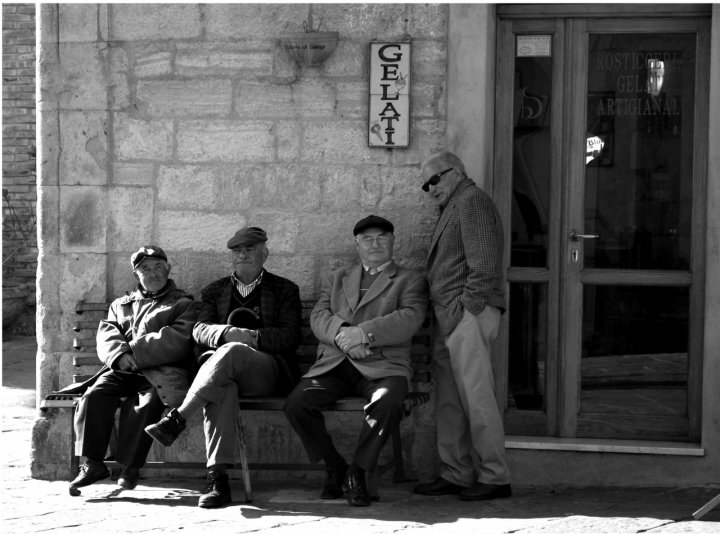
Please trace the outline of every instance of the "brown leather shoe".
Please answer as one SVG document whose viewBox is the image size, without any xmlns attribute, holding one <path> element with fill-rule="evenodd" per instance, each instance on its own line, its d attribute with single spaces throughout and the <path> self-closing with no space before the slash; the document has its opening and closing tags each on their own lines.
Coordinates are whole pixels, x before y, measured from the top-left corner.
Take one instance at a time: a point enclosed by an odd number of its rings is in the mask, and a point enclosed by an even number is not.
<svg viewBox="0 0 720 534">
<path fill-rule="evenodd" d="M 480 483 L 475 483 L 469 488 L 463 490 L 460 494 L 460 500 L 468 501 L 485 500 L 489 500 L 499 498 L 507 498 L 512 495 L 511 486 L 510 484 L 498 485 L 491 485 Z"/>
<path fill-rule="evenodd" d="M 437 477 L 434 481 L 416 485 L 414 488 L 414 492 L 418 494 L 430 496 L 449 495 L 449 494 L 456 495 L 460 494 L 465 489 L 463 486 L 457 485 L 446 480 L 441 477 Z"/>
</svg>

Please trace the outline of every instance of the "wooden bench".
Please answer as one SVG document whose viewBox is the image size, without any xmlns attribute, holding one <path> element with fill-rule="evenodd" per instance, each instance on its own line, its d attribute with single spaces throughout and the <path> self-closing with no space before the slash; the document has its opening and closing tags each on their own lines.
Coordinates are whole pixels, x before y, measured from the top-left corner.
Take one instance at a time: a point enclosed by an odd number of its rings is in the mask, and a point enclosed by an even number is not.
<svg viewBox="0 0 720 534">
<path fill-rule="evenodd" d="M 106 318 L 109 302 L 92 302 L 78 301 L 75 310 L 79 317 L 73 326 L 73 348 L 78 352 L 72 362 L 76 372 L 73 376 L 73 383 L 80 383 L 92 376 L 101 366 L 96 350 L 96 334 L 99 320 Z M 432 322 L 429 317 L 418 333 L 413 337 L 411 358 L 413 371 L 412 387 L 404 402 L 404 414 L 409 415 L 413 408 L 429 401 L 428 385 L 431 379 Z M 281 411 L 286 397 L 261 397 L 257 398 L 239 398 L 240 414 L 238 425 L 239 454 L 247 503 L 253 501 L 248 469 L 265 470 L 324 470 L 323 464 L 251 463 L 247 461 L 241 417 L 243 411 L 258 410 Z M 79 457 L 75 455 L 74 415 L 79 395 L 56 393 L 51 393 L 42 400 L 40 407 L 43 412 L 49 409 L 69 409 L 71 419 L 70 454 L 70 479 L 74 478 L 79 468 Z M 392 460 L 378 467 L 375 473 L 368 473 L 368 489 L 373 498 L 378 496 L 378 477 L 394 467 L 393 482 L 406 482 L 400 432 L 399 427 L 392 435 Z M 309 326 L 310 313 L 315 303 L 311 301 L 302 301 L 302 338 L 297 354 L 302 374 L 308 370 L 316 358 L 317 341 Z M 347 412 L 364 412 L 365 399 L 360 397 L 350 397 L 339 400 L 330 411 Z M 206 468 L 205 462 L 147 462 L 145 468 Z M 111 455 L 108 459 L 108 467 L 118 468 Z"/>
</svg>

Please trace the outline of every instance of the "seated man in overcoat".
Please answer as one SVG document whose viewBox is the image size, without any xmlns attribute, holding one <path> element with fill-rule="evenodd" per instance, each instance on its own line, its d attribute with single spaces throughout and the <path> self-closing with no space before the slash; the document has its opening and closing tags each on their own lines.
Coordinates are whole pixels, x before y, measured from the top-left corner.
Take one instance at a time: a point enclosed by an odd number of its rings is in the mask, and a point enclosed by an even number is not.
<svg viewBox="0 0 720 534">
<path fill-rule="evenodd" d="M 115 411 L 120 406 L 117 453 L 117 461 L 124 465 L 117 483 L 125 489 L 134 489 L 138 483 L 139 471 L 145 462 L 153 440 L 144 433 L 145 426 L 157 422 L 167 407 L 179 407 L 188 389 L 193 360 L 192 330 L 196 321 L 196 307 L 192 296 L 177 288 L 169 276 L 171 267 L 163 250 L 156 246 L 143 246 L 131 256 L 132 273 L 139 283 L 135 291 L 112 302 L 106 319 L 100 322 L 97 334 L 97 354 L 104 365 L 97 375 L 74 389 L 85 391 L 78 403 L 75 416 L 76 454 L 86 458 L 77 477 L 71 482 L 70 491 L 72 495 L 80 495 L 78 489 L 108 477 L 110 473 L 104 463 L 115 420 Z"/>
<path fill-rule="evenodd" d="M 286 395 L 299 378 L 296 350 L 301 338 L 301 305 L 298 286 L 289 280 L 265 270 L 263 266 L 269 255 L 266 232 L 259 227 L 246 227 L 237 231 L 226 245 L 231 251 L 234 269 L 231 274 L 212 283 L 202 290 L 202 306 L 192 335 L 199 347 L 198 356 L 199 370 L 182 405 L 172 410 L 158 423 L 147 427 L 146 432 L 164 446 L 170 446 L 185 428 L 188 417 L 203 409 L 208 472 L 206 489 L 197 505 L 204 508 L 216 508 L 232 502 L 227 472 L 234 463 L 239 396 L 248 397 Z"/>
<path fill-rule="evenodd" d="M 369 506 L 370 500 L 365 473 L 375 470 L 380 451 L 402 418 L 404 400 L 407 394 L 411 375 L 411 339 L 424 321 L 427 305 L 427 290 L 425 278 L 419 273 L 399 266 L 393 261 L 394 225 L 386 219 L 373 215 L 358 221 L 353 230 L 360 263 L 338 269 L 326 275 L 319 299 L 311 314 L 311 328 L 318 340 L 317 360 L 288 397 L 283 410 L 300 437 L 311 461 L 324 460 L 327 477 L 320 497 L 329 499 L 341 497 L 345 490 L 350 506 Z M 366 397 L 365 417 L 350 466 L 336 449 L 326 428 L 322 412 L 347 395 Z"/>
</svg>

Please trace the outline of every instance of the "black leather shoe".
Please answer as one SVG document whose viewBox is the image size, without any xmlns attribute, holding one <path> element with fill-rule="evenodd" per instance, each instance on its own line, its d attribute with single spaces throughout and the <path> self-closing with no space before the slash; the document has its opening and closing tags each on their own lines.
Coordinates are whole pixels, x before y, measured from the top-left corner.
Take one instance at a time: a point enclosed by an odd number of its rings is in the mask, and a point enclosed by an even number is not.
<svg viewBox="0 0 720 534">
<path fill-rule="evenodd" d="M 479 483 L 475 483 L 470 487 L 463 490 L 460 494 L 460 500 L 468 501 L 485 500 L 500 498 L 507 498 L 512 495 L 511 486 L 510 484 L 498 485 L 491 485 Z"/>
<path fill-rule="evenodd" d="M 416 485 L 414 488 L 414 492 L 418 494 L 430 496 L 449 495 L 449 494 L 456 495 L 460 494 L 465 489 L 463 486 L 457 485 L 446 480 L 441 477 L 437 477 L 434 481 Z"/>
<path fill-rule="evenodd" d="M 157 442 L 166 447 L 170 446 L 177 438 L 186 427 L 186 421 L 174 407 L 157 423 L 145 427 L 145 432 L 153 438 Z"/>
<path fill-rule="evenodd" d="M 204 508 L 219 508 L 231 502 L 231 495 L 228 475 L 224 474 L 218 475 L 209 473 L 207 477 L 208 484 L 206 490 L 200 497 L 198 502 L 198 506 Z"/>
<path fill-rule="evenodd" d="M 109 471 L 103 462 L 95 460 L 89 460 L 81 466 L 79 474 L 70 484 L 71 488 L 75 488 L 87 486 L 111 476 Z"/>
<path fill-rule="evenodd" d="M 343 485 L 347 495 L 348 503 L 352 506 L 365 507 L 370 505 L 370 497 L 367 489 L 364 472 L 350 468 L 345 477 Z"/>
<path fill-rule="evenodd" d="M 117 483 L 119 486 L 125 489 L 130 490 L 134 489 L 137 486 L 139 478 L 139 468 L 128 466 L 124 466 L 119 476 Z"/>
<path fill-rule="evenodd" d="M 342 487 L 348 468 L 347 462 L 333 466 L 328 466 L 326 469 L 326 477 L 322 492 L 320 497 L 323 499 L 336 499 L 343 496 L 344 492 Z"/>
</svg>

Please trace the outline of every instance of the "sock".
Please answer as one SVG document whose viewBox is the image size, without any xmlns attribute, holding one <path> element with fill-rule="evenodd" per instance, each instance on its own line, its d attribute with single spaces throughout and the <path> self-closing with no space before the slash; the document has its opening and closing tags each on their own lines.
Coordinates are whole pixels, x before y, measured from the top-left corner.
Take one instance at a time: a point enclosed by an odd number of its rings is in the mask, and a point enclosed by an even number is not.
<svg viewBox="0 0 720 534">
<path fill-rule="evenodd" d="M 193 414 L 201 410 L 204 406 L 208 404 L 205 400 L 192 394 L 193 393 L 188 393 L 185 398 L 181 406 L 177 410 L 180 415 L 187 421 Z"/>
<path fill-rule="evenodd" d="M 346 465 L 344 458 L 340 455 L 334 447 L 333 447 L 331 451 L 323 457 L 324 462 L 328 468 L 333 468 Z"/>
</svg>

